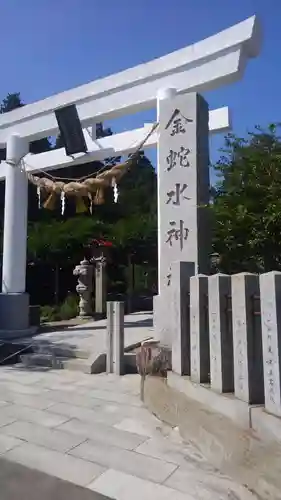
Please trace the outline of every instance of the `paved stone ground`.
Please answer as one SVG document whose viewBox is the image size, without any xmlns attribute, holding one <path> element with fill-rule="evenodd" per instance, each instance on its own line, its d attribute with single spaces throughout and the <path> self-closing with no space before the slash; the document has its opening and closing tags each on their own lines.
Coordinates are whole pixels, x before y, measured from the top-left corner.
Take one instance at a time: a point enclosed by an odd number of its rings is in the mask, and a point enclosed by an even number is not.
<svg viewBox="0 0 281 500">
<path fill-rule="evenodd" d="M 204 458 L 192 443 L 183 444 L 176 430 L 165 426 L 145 409 L 139 399 L 139 376 L 133 375 L 118 378 L 112 375 L 89 375 L 65 370 L 33 371 L 16 367 L 1 367 L 0 372 L 0 456 L 4 459 L 70 482 L 118 500 L 161 500 L 249 500 L 255 498 L 251 493 L 214 469 Z"/>
</svg>

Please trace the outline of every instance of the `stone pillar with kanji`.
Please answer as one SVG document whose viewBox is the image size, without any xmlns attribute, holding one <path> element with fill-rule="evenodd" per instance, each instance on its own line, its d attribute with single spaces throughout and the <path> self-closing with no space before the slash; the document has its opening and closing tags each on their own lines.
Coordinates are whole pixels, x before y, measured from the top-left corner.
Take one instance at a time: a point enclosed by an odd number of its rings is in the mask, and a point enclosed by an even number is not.
<svg viewBox="0 0 281 500">
<path fill-rule="evenodd" d="M 112 246 L 112 242 L 99 239 L 94 239 L 90 241 L 87 247 L 89 251 L 91 256 L 90 261 L 94 265 L 95 269 L 95 318 L 98 319 L 104 317 L 106 314 L 106 307 L 107 285 L 107 277 L 106 268 L 107 264 L 110 259 L 110 253 L 109 251 Z"/>
<path fill-rule="evenodd" d="M 172 268 L 172 263 L 180 261 L 194 263 L 194 273 L 209 274 L 211 247 L 211 240 L 209 204 L 209 133 L 208 126 L 209 114 L 207 102 L 200 95 L 193 93 L 179 96 L 174 89 L 168 89 L 158 95 L 158 118 L 159 124 L 158 155 L 158 294 L 154 301 L 154 326 L 156 335 L 164 345 L 172 346 L 173 328 L 171 321 L 172 316 L 169 312 L 172 304 L 171 293 L 173 279 Z"/>
<path fill-rule="evenodd" d="M 105 314 L 106 308 L 106 257 L 103 255 L 95 258 L 95 317 L 101 317 Z"/>
</svg>

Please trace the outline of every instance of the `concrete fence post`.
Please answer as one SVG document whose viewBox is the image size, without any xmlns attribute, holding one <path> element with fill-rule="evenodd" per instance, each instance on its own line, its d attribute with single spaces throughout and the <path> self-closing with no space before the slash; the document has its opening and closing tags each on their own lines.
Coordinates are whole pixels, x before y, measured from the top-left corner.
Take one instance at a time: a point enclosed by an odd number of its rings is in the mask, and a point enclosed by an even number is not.
<svg viewBox="0 0 281 500">
<path fill-rule="evenodd" d="M 234 376 L 235 396 L 245 402 L 251 404 L 260 404 L 264 403 L 263 361 L 262 352 L 261 325 L 259 310 L 259 277 L 257 274 L 245 273 L 239 273 L 231 276 L 232 296 L 232 313 L 233 335 L 234 369 Z"/>
<path fill-rule="evenodd" d="M 261 316 L 262 339 L 263 355 L 264 379 L 265 401 L 265 409 L 269 412 L 277 416 L 281 417 L 281 364 L 280 360 L 281 350 L 281 272 L 273 271 L 260 275 L 260 294 Z"/>
<path fill-rule="evenodd" d="M 171 310 L 162 313 L 169 317 L 171 327 L 172 349 L 172 368 L 174 372 L 180 375 L 190 375 L 190 322 L 189 318 L 190 314 L 189 307 L 189 295 L 190 277 L 194 275 L 195 271 L 195 264 L 192 262 L 177 261 L 177 262 L 172 263 L 171 270 L 172 274 L 171 289 Z"/>
<path fill-rule="evenodd" d="M 210 373 L 211 389 L 220 393 L 229 392 L 234 392 L 233 345 L 231 311 L 230 305 L 231 303 L 231 276 L 219 273 L 208 278 L 209 325 L 210 345 Z"/>
<path fill-rule="evenodd" d="M 191 381 L 198 383 L 205 383 L 209 382 L 210 366 L 209 330 L 208 309 L 208 277 L 202 274 L 200 274 L 190 278 L 190 341 L 191 345 L 190 349 L 191 363 Z"/>
</svg>

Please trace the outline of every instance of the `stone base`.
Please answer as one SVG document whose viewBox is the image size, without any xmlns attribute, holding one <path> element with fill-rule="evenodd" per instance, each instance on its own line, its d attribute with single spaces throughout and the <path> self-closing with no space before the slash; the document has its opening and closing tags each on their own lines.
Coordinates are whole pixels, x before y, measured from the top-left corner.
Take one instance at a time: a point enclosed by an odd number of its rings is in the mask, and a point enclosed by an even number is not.
<svg viewBox="0 0 281 500">
<path fill-rule="evenodd" d="M 96 321 L 97 321 L 101 320 L 106 319 L 106 312 L 95 312 L 94 314 L 94 318 L 92 318 Z"/>
<path fill-rule="evenodd" d="M 17 343 L 21 341 L 21 339 L 24 339 L 32 337 L 36 335 L 38 331 L 38 327 L 34 326 L 27 329 L 16 330 L 12 330 L 8 329 L 0 330 L 0 341 L 6 341 L 17 342 Z"/>
<path fill-rule="evenodd" d="M 25 293 L 14 293 L 8 294 L 0 293 L 0 330 L 10 331 L 14 331 L 29 330 L 29 294 Z"/>
<path fill-rule="evenodd" d="M 164 292 L 162 295 L 158 295 L 153 297 L 153 325 L 155 333 L 154 337 L 160 340 L 161 345 L 171 347 L 172 343 L 172 334 L 170 322 L 170 314 L 169 309 L 167 306 L 168 302 L 167 297 L 166 298 Z"/>
<path fill-rule="evenodd" d="M 76 316 L 77 321 L 78 320 L 93 321 L 95 319 L 93 315 L 89 314 L 90 315 L 80 315 Z"/>
<path fill-rule="evenodd" d="M 40 325 L 40 306 L 38 305 L 31 305 L 33 306 L 29 306 L 29 325 L 30 327 L 34 326 L 39 327 Z"/>
</svg>

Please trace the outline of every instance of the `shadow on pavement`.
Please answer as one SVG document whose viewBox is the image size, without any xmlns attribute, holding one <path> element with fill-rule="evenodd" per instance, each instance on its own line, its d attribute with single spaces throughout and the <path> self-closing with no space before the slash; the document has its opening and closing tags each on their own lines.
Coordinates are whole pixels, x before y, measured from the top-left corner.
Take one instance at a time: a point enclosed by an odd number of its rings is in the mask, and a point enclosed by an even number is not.
<svg viewBox="0 0 281 500">
<path fill-rule="evenodd" d="M 97 500 L 114 500 L 103 495 L 46 474 L 6 460 L 0 457 L 0 476 L 1 500 L 14 500 L 18 499 L 23 500 Z"/>
<path fill-rule="evenodd" d="M 85 324 L 86 325 L 72 325 L 62 326 L 58 325 L 54 326 L 44 325 L 40 326 L 40 328 L 34 336 L 37 336 L 41 334 L 55 332 L 64 332 L 62 331 L 73 333 L 81 331 L 85 331 L 104 330 L 106 329 L 106 325 L 98 325 L 100 324 L 95 325 L 93 324 L 89 325 Z M 140 327 L 153 327 L 153 318 L 148 318 L 133 322 L 124 320 L 124 326 L 129 328 Z"/>
</svg>

